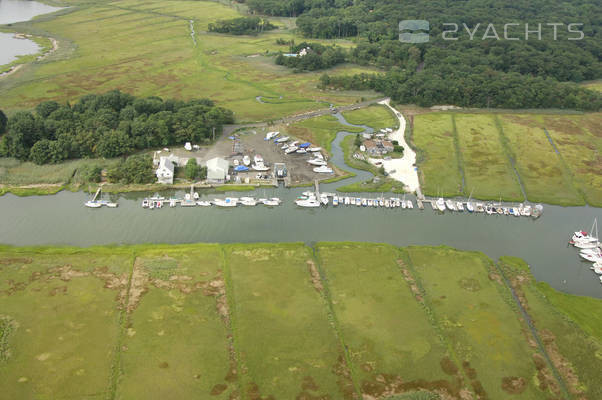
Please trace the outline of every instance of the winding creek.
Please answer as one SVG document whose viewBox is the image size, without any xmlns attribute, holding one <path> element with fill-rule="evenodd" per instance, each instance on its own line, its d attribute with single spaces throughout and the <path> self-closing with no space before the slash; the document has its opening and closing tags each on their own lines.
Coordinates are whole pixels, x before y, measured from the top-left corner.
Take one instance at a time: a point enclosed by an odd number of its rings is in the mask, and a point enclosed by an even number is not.
<svg viewBox="0 0 602 400">
<path fill-rule="evenodd" d="M 581 262 L 575 249 L 568 247 L 567 242 L 570 232 L 590 226 L 594 216 L 601 216 L 600 209 L 589 207 L 561 207 L 547 205 L 541 219 L 520 218 L 462 213 L 436 213 L 427 206 L 425 210 L 380 209 L 344 206 L 315 209 L 300 209 L 292 202 L 304 189 L 258 189 L 256 196 L 279 196 L 285 201 L 280 207 L 268 208 L 263 206 L 229 209 L 212 207 L 141 209 L 141 200 L 149 193 L 129 193 L 111 196 L 119 202 L 119 208 L 88 209 L 82 205 L 88 197 L 84 192 L 63 192 L 50 196 L 35 196 L 22 198 L 9 194 L 0 198 L 0 243 L 16 245 L 67 245 L 84 246 L 108 244 L 221 242 L 280 242 L 353 241 L 384 242 L 399 246 L 418 245 L 447 245 L 461 249 L 482 251 L 494 259 L 504 255 L 521 257 L 530 264 L 534 276 L 565 292 L 602 298 L 602 289 L 598 279 L 589 268 L 590 264 Z M 334 163 L 358 175 L 352 178 L 321 186 L 322 191 L 333 191 L 338 187 L 352 182 L 370 179 L 372 174 L 345 165 L 340 144 L 344 137 L 351 133 L 339 132 L 332 145 Z M 211 199 L 228 195 L 206 191 L 200 193 L 202 198 Z M 165 197 L 178 193 L 183 198 L 183 192 L 165 191 Z M 347 123 L 341 115 L 336 115 L 342 123 Z M 236 198 L 241 193 L 231 193 Z"/>
<path fill-rule="evenodd" d="M 16 0 L 0 0 L 0 25 L 10 24 L 27 21 L 39 15 L 50 13 L 62 9 L 34 1 Z M 16 38 L 13 33 L 6 33 L 0 32 L 0 65 L 8 64 L 15 60 L 18 56 L 34 54 L 40 50 L 39 46 L 31 40 L 27 39 Z"/>
</svg>

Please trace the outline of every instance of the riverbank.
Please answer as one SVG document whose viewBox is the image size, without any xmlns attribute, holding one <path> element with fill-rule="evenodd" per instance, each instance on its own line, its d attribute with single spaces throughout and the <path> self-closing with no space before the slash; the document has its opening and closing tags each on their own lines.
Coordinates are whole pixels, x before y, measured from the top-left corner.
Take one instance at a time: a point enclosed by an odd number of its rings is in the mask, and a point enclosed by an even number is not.
<svg viewBox="0 0 602 400">
<path fill-rule="evenodd" d="M 59 49 L 59 43 L 56 39 L 49 37 L 37 36 L 26 34 L 15 33 L 16 38 L 24 40 L 30 40 L 36 43 L 40 50 L 34 54 L 22 55 L 18 56 L 16 60 L 8 64 L 0 65 L 0 79 L 7 77 L 21 69 L 25 65 L 37 61 L 42 61 Z"/>
<path fill-rule="evenodd" d="M 193 398 L 251 392 L 260 396 L 289 399 L 301 396 L 377 398 L 392 395 L 430 392 L 452 398 L 482 397 L 544 399 L 570 393 L 576 397 L 599 398 L 602 391 L 597 381 L 602 362 L 597 355 L 602 349 L 599 332 L 602 300 L 567 296 L 551 290 L 541 291 L 523 262 L 516 259 L 491 260 L 479 252 L 465 252 L 446 247 L 407 247 L 351 242 L 319 242 L 309 246 L 300 243 L 152 245 L 96 247 L 0 247 L 0 297 L 4 393 L 10 398 L 35 397 L 43 393 L 53 398 L 80 397 L 92 392 L 108 397 L 139 398 L 153 394 L 163 397 Z M 583 319 L 572 308 L 590 311 L 592 318 Z"/>
</svg>

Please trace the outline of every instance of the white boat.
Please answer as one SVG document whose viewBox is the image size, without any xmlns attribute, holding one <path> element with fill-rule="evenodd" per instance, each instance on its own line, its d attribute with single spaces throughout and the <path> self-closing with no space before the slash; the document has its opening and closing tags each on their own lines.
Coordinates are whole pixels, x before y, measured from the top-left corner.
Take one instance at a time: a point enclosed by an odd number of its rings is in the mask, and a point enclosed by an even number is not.
<svg viewBox="0 0 602 400">
<path fill-rule="evenodd" d="M 256 154 L 253 159 L 255 164 L 259 164 L 259 163 L 263 164 L 264 162 L 264 160 L 262 156 L 258 154 Z"/>
<path fill-rule="evenodd" d="M 250 157 L 247 155 L 245 155 L 242 160 L 244 165 L 247 166 L 249 166 L 251 162 Z"/>
<path fill-rule="evenodd" d="M 339 204 L 339 198 L 337 196 L 333 196 L 333 206 L 338 206 Z"/>
<path fill-rule="evenodd" d="M 307 153 L 307 150 L 303 148 L 298 148 L 296 151 L 296 153 L 303 154 Z"/>
<path fill-rule="evenodd" d="M 456 202 L 456 207 L 457 211 L 463 212 L 464 210 L 464 206 L 462 202 L 461 201 L 457 201 L 459 202 Z"/>
<path fill-rule="evenodd" d="M 350 205 L 356 205 L 356 198 L 352 197 L 350 199 Z"/>
<path fill-rule="evenodd" d="M 592 269 L 596 274 L 601 275 L 602 275 L 602 267 L 597 267 L 593 266 L 589 268 Z"/>
<path fill-rule="evenodd" d="M 446 205 L 445 207 L 445 202 L 443 198 L 439 198 L 436 202 L 437 209 L 442 212 L 445 211 Z"/>
<path fill-rule="evenodd" d="M 313 198 L 309 198 L 309 199 L 300 200 L 296 200 L 295 202 L 298 206 L 303 207 L 312 208 L 316 208 L 321 206 L 321 204 L 317 199 Z"/>
<path fill-rule="evenodd" d="M 281 148 L 282 150 L 286 150 L 289 146 L 288 144 L 284 144 Z"/>
<path fill-rule="evenodd" d="M 327 195 L 323 194 L 321 194 L 320 199 L 322 203 L 322 204 L 327 205 L 328 205 L 329 201 L 329 199 Z"/>
<path fill-rule="evenodd" d="M 371 199 L 367 199 L 366 204 L 368 207 L 372 207 L 373 205 L 373 200 Z"/>
<path fill-rule="evenodd" d="M 278 143 L 283 143 L 289 140 L 289 137 L 287 136 L 279 138 L 275 141 Z"/>
<path fill-rule="evenodd" d="M 588 254 L 580 252 L 579 255 L 586 260 L 592 262 L 596 263 L 597 262 L 602 262 L 602 255 Z"/>
<path fill-rule="evenodd" d="M 256 199 L 252 197 L 241 197 L 240 199 L 240 203 L 245 206 L 255 206 L 257 203 Z"/>
<path fill-rule="evenodd" d="M 466 204 L 466 208 L 469 213 L 473 213 L 475 210 L 473 203 L 470 201 L 469 200 Z"/>
<path fill-rule="evenodd" d="M 256 171 L 268 171 L 270 168 L 264 165 L 263 162 L 253 164 L 251 168 Z"/>
<path fill-rule="evenodd" d="M 147 199 L 143 199 L 142 204 L 141 204 L 143 208 L 148 208 L 149 206 L 149 200 Z"/>
<path fill-rule="evenodd" d="M 299 143 L 299 141 L 294 141 L 288 145 L 292 146 L 297 146 Z"/>
<path fill-rule="evenodd" d="M 193 198 L 196 200 L 200 199 L 199 198 L 199 194 L 198 192 L 194 192 L 193 194 Z"/>
<path fill-rule="evenodd" d="M 318 166 L 323 166 L 327 165 L 327 162 L 323 160 L 319 159 L 309 159 L 311 160 L 307 160 L 307 163 Z"/>
<path fill-rule="evenodd" d="M 583 242 L 577 241 L 573 243 L 574 246 L 581 249 L 594 249 L 598 248 L 599 245 L 598 242 Z"/>
<path fill-rule="evenodd" d="M 110 208 L 116 208 L 118 207 L 118 203 L 112 202 L 106 202 L 105 205 Z"/>
<path fill-rule="evenodd" d="M 293 145 L 288 145 L 290 146 L 286 149 L 285 150 L 285 154 L 289 154 L 294 152 L 297 151 L 298 148 L 297 147 Z"/>
<path fill-rule="evenodd" d="M 413 203 L 411 200 L 407 200 L 406 203 L 407 203 L 407 207 L 408 209 L 412 209 L 414 208 Z"/>
<path fill-rule="evenodd" d="M 389 208 L 391 207 L 390 205 L 390 201 L 389 199 L 385 199 L 384 202 L 384 204 L 385 208 Z"/>
<path fill-rule="evenodd" d="M 238 198 L 228 198 L 230 197 L 223 199 L 214 199 L 213 204 L 220 207 L 236 207 L 238 202 Z"/>
<path fill-rule="evenodd" d="M 266 135 L 266 136 L 265 140 L 269 140 L 279 135 L 280 132 L 276 131 L 274 132 L 268 132 Z"/>
<path fill-rule="evenodd" d="M 521 213 L 521 215 L 524 216 L 531 216 L 532 211 L 532 207 L 530 205 L 526 205 L 522 208 Z"/>
<path fill-rule="evenodd" d="M 448 200 L 445 201 L 445 204 L 448 210 L 449 209 L 451 211 L 456 211 L 456 209 L 453 201 L 452 201 L 448 199 Z"/>
<path fill-rule="evenodd" d="M 270 198 L 268 199 L 264 199 L 260 200 L 264 205 L 269 206 L 278 206 L 281 204 L 281 200 L 278 198 Z"/>
<path fill-rule="evenodd" d="M 103 204 L 95 200 L 88 200 L 90 201 L 86 201 L 85 206 L 91 208 L 100 208 Z"/>
<path fill-rule="evenodd" d="M 199 206 L 201 206 L 206 207 L 211 206 L 211 202 L 210 201 L 206 201 L 198 200 L 200 201 L 196 201 L 196 205 Z"/>
<path fill-rule="evenodd" d="M 169 201 L 169 206 L 172 208 L 176 207 L 177 201 L 176 199 L 171 198 Z"/>
<path fill-rule="evenodd" d="M 344 205 L 349 205 L 350 203 L 350 198 L 347 196 L 345 196 L 343 201 Z"/>
<path fill-rule="evenodd" d="M 406 209 L 407 208 L 407 204 L 404 199 L 403 201 L 402 199 L 401 203 L 401 207 L 402 209 Z"/>
<path fill-rule="evenodd" d="M 322 150 L 322 148 L 320 147 L 310 147 L 306 150 L 309 152 L 317 152 Z"/>
<path fill-rule="evenodd" d="M 483 203 L 476 203 L 475 206 L 475 211 L 481 213 L 485 211 L 485 208 Z"/>
<path fill-rule="evenodd" d="M 368 199 L 364 198 L 362 198 L 361 201 L 361 206 L 366 207 L 368 204 Z"/>
<path fill-rule="evenodd" d="M 313 171 L 317 173 L 333 173 L 333 170 L 330 168 L 326 166 L 322 166 L 314 168 L 313 167 Z"/>
<path fill-rule="evenodd" d="M 542 215 L 543 211 L 543 205 L 539 204 L 536 204 L 534 208 L 531 215 L 534 218 L 538 218 Z"/>
</svg>

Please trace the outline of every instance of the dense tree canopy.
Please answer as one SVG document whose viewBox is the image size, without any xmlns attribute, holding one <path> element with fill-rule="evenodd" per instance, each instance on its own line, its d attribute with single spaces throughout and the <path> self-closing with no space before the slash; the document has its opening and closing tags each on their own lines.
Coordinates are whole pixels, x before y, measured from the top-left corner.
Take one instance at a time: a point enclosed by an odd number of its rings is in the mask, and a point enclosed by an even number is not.
<svg viewBox="0 0 602 400">
<path fill-rule="evenodd" d="M 297 54 L 297 57 L 286 56 L 281 54 L 276 57 L 276 64 L 283 65 L 298 71 L 311 71 L 329 68 L 346 61 L 346 54 L 344 50 L 336 46 L 325 46 L 318 43 L 310 43 L 304 42 L 297 45 L 292 44 L 290 48 L 291 54 Z M 298 55 L 304 48 L 307 53 L 304 55 Z"/>
<path fill-rule="evenodd" d="M 561 82 L 577 82 L 602 78 L 602 3 L 598 0 L 518 0 L 510 2 L 486 0 L 245 0 L 252 11 L 270 15 L 297 16 L 296 25 L 303 36 L 315 38 L 350 38 L 357 43 L 346 56 L 347 60 L 358 64 L 379 66 L 390 72 L 381 77 L 337 79 L 331 84 L 353 88 L 362 86 L 376 88 L 400 101 L 430 104 L 435 101 L 476 106 L 510 104 L 520 107 L 545 107 L 552 103 L 566 108 L 600 109 L 600 95 Z M 429 41 L 425 43 L 402 43 L 399 39 L 399 21 L 412 19 L 429 21 Z M 550 96 L 571 96 L 567 99 L 549 99 Z M 481 93 L 479 85 L 486 84 Z M 533 85 L 525 89 L 520 85 Z M 526 30 L 532 31 L 527 38 Z"/>
<path fill-rule="evenodd" d="M 20 111 L 9 117 L 7 132 L 0 141 L 0 156 L 10 156 L 24 160 L 28 159 L 39 164 L 59 162 L 71 158 L 100 157 L 114 157 L 128 154 L 139 149 L 158 147 L 187 142 L 203 143 L 210 142 L 214 127 L 219 134 L 223 125 L 234 121 L 232 111 L 214 105 L 212 101 L 205 99 L 185 101 L 173 100 L 163 100 L 157 97 L 137 98 L 115 90 L 101 95 L 91 95 L 85 96 L 72 106 L 68 104 L 62 105 L 52 101 L 40 103 L 33 112 Z"/>
<path fill-rule="evenodd" d="M 7 118 L 5 114 L 1 109 L 0 111 L 0 134 L 2 134 L 5 132 L 7 123 Z"/>
<path fill-rule="evenodd" d="M 261 32 L 275 29 L 277 27 L 272 24 L 266 19 L 255 17 L 241 17 L 227 20 L 220 20 L 214 23 L 210 23 L 208 27 L 210 32 L 225 33 L 237 35 L 256 34 Z"/>
<path fill-rule="evenodd" d="M 117 182 L 127 184 L 141 184 L 154 182 L 156 180 L 154 168 L 151 155 L 143 154 L 141 155 L 133 155 L 109 169 L 108 173 L 108 177 L 111 182 Z"/>
</svg>

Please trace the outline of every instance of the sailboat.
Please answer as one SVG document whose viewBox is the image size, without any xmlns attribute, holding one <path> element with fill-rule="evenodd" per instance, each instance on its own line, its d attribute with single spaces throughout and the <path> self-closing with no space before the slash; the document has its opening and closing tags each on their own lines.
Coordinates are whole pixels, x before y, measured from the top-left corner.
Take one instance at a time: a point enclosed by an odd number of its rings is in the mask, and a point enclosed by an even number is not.
<svg viewBox="0 0 602 400">
<path fill-rule="evenodd" d="M 474 187 L 470 194 L 468 200 L 466 204 L 466 208 L 469 213 L 473 213 L 475 211 L 475 207 L 472 201 L 472 195 L 474 191 Z"/>
</svg>

